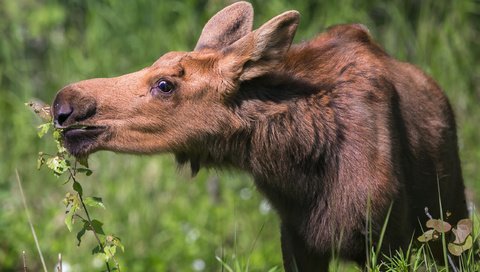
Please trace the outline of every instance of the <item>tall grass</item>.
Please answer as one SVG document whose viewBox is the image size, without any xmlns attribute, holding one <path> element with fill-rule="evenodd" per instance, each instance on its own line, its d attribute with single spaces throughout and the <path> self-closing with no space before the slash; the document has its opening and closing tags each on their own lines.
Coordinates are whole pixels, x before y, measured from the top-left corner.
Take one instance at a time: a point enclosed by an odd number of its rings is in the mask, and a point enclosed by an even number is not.
<svg viewBox="0 0 480 272">
<path fill-rule="evenodd" d="M 229 2 L 220 0 L 155 1 L 69 0 L 19 0 L 1 2 L 0 8 L 0 125 L 2 129 L 0 144 L 0 271 L 12 271 L 21 266 L 21 251 L 26 250 L 30 270 L 39 270 L 40 264 L 24 213 L 15 180 L 14 169 L 18 167 L 46 263 L 52 267 L 58 253 L 62 252 L 64 263 L 69 263 L 75 272 L 96 269 L 97 262 L 92 261 L 87 245 L 77 248 L 75 238 L 64 228 L 61 199 L 68 188 L 62 187 L 63 179 L 55 180 L 45 171 L 36 171 L 36 153 L 55 149 L 48 141 L 38 139 L 34 127 L 40 123 L 22 104 L 34 97 L 50 102 L 56 91 L 67 83 L 87 78 L 113 76 L 130 72 L 151 64 L 159 55 L 172 50 L 189 50 L 193 47 L 205 21 Z M 97 214 L 108 223 L 109 231 L 122 237 L 127 252 L 119 255 L 120 261 L 130 271 L 188 271 L 203 267 L 203 271 L 215 271 L 223 269 L 215 256 L 248 256 L 250 271 L 265 271 L 281 264 L 277 218 L 268 209 L 247 175 L 227 172 L 202 171 L 193 181 L 184 174 L 178 175 L 171 156 L 136 157 L 99 152 L 91 157 L 94 174 L 84 181 L 84 190 L 103 197 L 108 211 Z M 437 79 L 450 98 L 457 116 L 464 175 L 472 195 L 480 193 L 480 135 L 478 127 L 480 120 L 480 42 L 479 37 L 480 15 L 479 2 L 474 0 L 445 1 L 427 0 L 360 1 L 350 0 L 279 0 L 266 2 L 258 0 L 253 2 L 256 14 L 256 26 L 284 10 L 297 9 L 302 15 L 296 41 L 308 40 L 331 24 L 357 22 L 367 25 L 376 39 L 395 57 L 417 64 Z M 349 270 L 339 263 L 339 269 Z M 256 248 L 250 251 L 254 240 Z M 81 243 L 94 243 L 87 239 Z"/>
</svg>

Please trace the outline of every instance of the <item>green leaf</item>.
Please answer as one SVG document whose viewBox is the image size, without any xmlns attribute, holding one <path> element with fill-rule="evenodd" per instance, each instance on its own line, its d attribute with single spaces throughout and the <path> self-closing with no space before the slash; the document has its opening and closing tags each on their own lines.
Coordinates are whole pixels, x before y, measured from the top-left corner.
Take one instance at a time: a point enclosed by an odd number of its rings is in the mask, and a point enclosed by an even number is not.
<svg viewBox="0 0 480 272">
<path fill-rule="evenodd" d="M 434 229 L 430 229 L 417 238 L 418 241 L 424 243 L 428 242 L 428 241 L 436 239 L 435 232 L 435 230 Z"/>
<path fill-rule="evenodd" d="M 96 245 L 92 250 L 92 255 L 93 255 L 97 254 L 102 253 L 100 245 Z"/>
<path fill-rule="evenodd" d="M 88 206 L 95 207 L 100 207 L 105 209 L 105 207 L 102 201 L 102 198 L 98 197 L 87 197 L 85 198 L 84 199 L 84 204 Z"/>
<path fill-rule="evenodd" d="M 109 261 L 112 257 L 114 257 L 116 253 L 116 246 L 114 245 L 106 245 L 104 248 L 104 252 L 107 258 L 108 259 L 105 261 Z"/>
<path fill-rule="evenodd" d="M 80 208 L 80 202 L 77 196 L 77 195 L 72 194 L 67 192 L 66 196 L 63 201 L 66 206 L 66 210 L 65 223 L 70 232 L 72 231 L 72 226 L 74 222 L 74 216 L 79 208 Z"/>
<path fill-rule="evenodd" d="M 73 228 L 74 219 L 73 217 L 75 213 L 75 210 L 73 209 L 71 209 L 67 211 L 65 218 L 65 223 L 69 231 L 71 232 Z"/>
<path fill-rule="evenodd" d="M 55 141 L 59 142 L 61 138 L 61 130 L 55 129 L 52 134 L 53 137 Z"/>
<path fill-rule="evenodd" d="M 452 227 L 451 226 L 449 223 L 441 220 L 435 219 L 431 219 L 426 222 L 426 226 L 429 228 L 433 228 L 434 229 L 438 232 L 440 233 L 444 233 L 450 231 Z"/>
<path fill-rule="evenodd" d="M 55 176 L 59 176 L 65 172 L 68 171 L 70 165 L 69 161 L 62 158 L 58 156 L 53 156 L 55 157 L 48 158 L 46 161 L 46 166 L 52 170 L 53 170 Z"/>
<path fill-rule="evenodd" d="M 77 168 L 76 171 L 80 173 L 85 173 L 86 176 L 90 176 L 93 173 L 92 170 L 91 170 L 87 168 Z"/>
<path fill-rule="evenodd" d="M 85 222 L 81 230 L 77 233 L 76 237 L 77 237 L 78 242 L 77 246 L 80 246 L 81 242 L 81 238 L 83 237 L 86 232 L 88 226 L 88 222 Z"/>
<path fill-rule="evenodd" d="M 40 152 L 38 157 L 37 160 L 37 169 L 40 169 L 43 164 L 45 164 L 45 157 L 44 159 L 43 154 L 44 153 Z"/>
<path fill-rule="evenodd" d="M 39 138 L 41 138 L 46 134 L 47 134 L 49 130 L 52 125 L 52 123 L 48 122 L 50 123 L 46 123 L 39 126 L 38 127 L 39 130 L 38 133 L 37 132 Z"/>
<path fill-rule="evenodd" d="M 459 245 L 454 243 L 449 243 L 448 246 L 448 250 L 452 255 L 459 256 L 464 252 L 472 248 L 473 244 L 473 239 L 471 235 L 469 235 L 466 239 L 464 244 L 463 245 Z"/>
<path fill-rule="evenodd" d="M 89 168 L 88 161 L 88 156 L 83 156 L 85 157 L 80 157 L 76 158 L 77 162 L 81 165 L 87 168 Z"/>
<path fill-rule="evenodd" d="M 55 142 L 57 143 L 57 150 L 59 154 L 66 154 L 67 152 L 66 148 L 63 145 L 60 141 Z"/>
<path fill-rule="evenodd" d="M 93 231 L 96 231 L 94 232 L 101 235 L 105 235 L 105 234 L 102 227 L 103 225 L 103 223 L 95 219 L 94 218 L 91 222 L 91 224 L 88 229 L 88 230 L 92 230 L 92 226 L 93 227 Z"/>
<path fill-rule="evenodd" d="M 74 181 L 73 184 L 73 188 L 81 197 L 83 194 L 83 189 L 80 183 L 76 181 Z"/>
<path fill-rule="evenodd" d="M 120 248 L 122 251 L 122 252 L 126 251 L 124 250 L 124 246 L 121 242 L 120 238 L 116 236 L 112 235 L 108 235 L 110 236 L 107 236 L 107 241 L 110 240 L 112 244 L 113 244 Z"/>
</svg>

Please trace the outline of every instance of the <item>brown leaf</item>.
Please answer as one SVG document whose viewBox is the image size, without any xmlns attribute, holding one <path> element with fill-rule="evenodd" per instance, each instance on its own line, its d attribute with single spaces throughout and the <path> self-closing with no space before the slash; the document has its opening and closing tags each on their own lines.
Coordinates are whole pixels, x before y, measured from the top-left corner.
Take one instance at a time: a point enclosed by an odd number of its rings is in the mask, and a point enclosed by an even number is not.
<svg viewBox="0 0 480 272">
<path fill-rule="evenodd" d="M 452 230 L 455 236 L 455 239 L 453 243 L 459 245 L 464 243 L 467 237 L 471 234 L 472 230 L 472 221 L 469 219 L 463 219 L 458 222 L 457 227 Z"/>
<path fill-rule="evenodd" d="M 50 110 L 50 106 L 42 101 L 38 100 L 34 100 L 27 103 L 25 104 L 30 107 L 34 113 L 38 115 L 43 121 L 50 121 L 51 119 Z"/>
<path fill-rule="evenodd" d="M 438 232 L 440 233 L 444 233 L 450 231 L 452 227 L 451 226 L 449 223 L 438 219 L 431 219 L 426 222 L 426 226 L 429 228 L 433 228 L 434 229 Z"/>
</svg>

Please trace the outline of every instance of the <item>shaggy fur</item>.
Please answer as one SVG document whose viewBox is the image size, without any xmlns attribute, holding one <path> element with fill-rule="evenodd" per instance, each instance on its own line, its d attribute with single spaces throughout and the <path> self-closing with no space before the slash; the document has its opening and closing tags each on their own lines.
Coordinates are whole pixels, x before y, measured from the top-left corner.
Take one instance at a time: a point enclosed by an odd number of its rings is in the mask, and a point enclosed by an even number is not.
<svg viewBox="0 0 480 272">
<path fill-rule="evenodd" d="M 153 65 L 138 72 L 111 79 L 93 79 L 69 85 L 59 92 L 53 104 L 55 124 L 64 129 L 64 144 L 73 155 L 82 156 L 100 150 L 135 153 L 172 152 L 181 164 L 189 162 L 194 174 L 202 167 L 234 167 L 251 173 L 257 187 L 269 200 L 280 216 L 283 258 L 286 271 L 326 271 L 333 247 L 342 257 L 364 264 L 366 256 L 366 240 L 370 222 L 375 243 L 391 206 L 392 210 L 382 248 L 385 252 L 406 246 L 414 233 L 418 236 L 426 218 L 423 208 L 428 207 L 433 217 L 439 217 L 437 187 L 439 183 L 443 210 L 451 212 L 451 221 L 456 222 L 467 215 L 453 113 L 446 97 L 434 81 L 414 66 L 397 61 L 386 54 L 372 39 L 365 27 L 358 25 L 335 26 L 311 41 L 290 47 L 299 19 L 298 13 L 293 11 L 278 15 L 255 31 L 251 31 L 253 11 L 249 3 L 239 2 L 219 12 L 205 27 L 194 52 L 172 52 L 163 56 Z M 174 88 L 171 93 L 158 92 L 158 81 L 166 80 Z"/>
</svg>

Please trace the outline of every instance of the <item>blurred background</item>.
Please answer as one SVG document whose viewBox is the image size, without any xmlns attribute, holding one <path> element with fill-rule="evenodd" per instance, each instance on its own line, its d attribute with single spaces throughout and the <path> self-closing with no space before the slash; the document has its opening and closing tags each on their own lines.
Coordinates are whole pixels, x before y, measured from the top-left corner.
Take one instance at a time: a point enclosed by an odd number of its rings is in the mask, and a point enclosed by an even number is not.
<svg viewBox="0 0 480 272">
<path fill-rule="evenodd" d="M 37 152 L 56 152 L 52 139 L 38 139 L 36 128 L 42 122 L 23 104 L 34 97 L 50 103 L 57 90 L 68 83 L 92 77 L 110 77 L 138 70 L 153 63 L 161 55 L 169 51 L 192 50 L 204 24 L 214 13 L 232 2 L 224 0 L 178 1 L 156 0 L 119 1 L 107 0 L 18 0 L 0 2 L 0 164 L 0 271 L 15 271 L 22 266 L 22 251 L 26 251 L 27 263 L 30 271 L 39 271 L 41 267 L 15 178 L 15 168 L 19 172 L 42 250 L 49 270 L 53 270 L 58 253 L 62 253 L 64 262 L 74 271 L 99 271 L 104 269 L 102 262 L 90 255 L 95 243 L 91 235 L 86 235 L 81 246 L 77 246 L 75 231 L 69 233 L 64 223 L 64 207 L 61 201 L 71 185 L 63 185 L 65 178 L 55 178 L 46 169 L 36 170 Z M 127 271 L 222 271 L 222 265 L 216 255 L 230 264 L 249 264 L 249 271 L 266 271 L 276 266 L 281 268 L 281 258 L 277 219 L 267 202 L 258 194 L 249 176 L 236 172 L 219 172 L 202 170 L 196 178 L 189 178 L 189 171 L 178 171 L 171 155 L 141 157 L 103 152 L 90 156 L 90 165 L 95 174 L 81 179 L 85 195 L 102 196 L 107 210 L 92 210 L 93 216 L 104 222 L 105 231 L 120 236 L 125 246 L 125 253 L 119 253 L 117 259 Z M 425 0 L 360 1 L 356 0 L 284 0 L 266 1 L 251 1 L 255 9 L 255 27 L 283 11 L 297 9 L 302 15 L 296 42 L 311 38 L 332 24 L 358 22 L 367 25 L 376 40 L 394 57 L 416 64 L 435 78 L 449 96 L 457 117 L 460 149 L 465 180 L 472 202 L 479 204 L 480 175 L 480 0 L 439 1 Z"/>
</svg>

